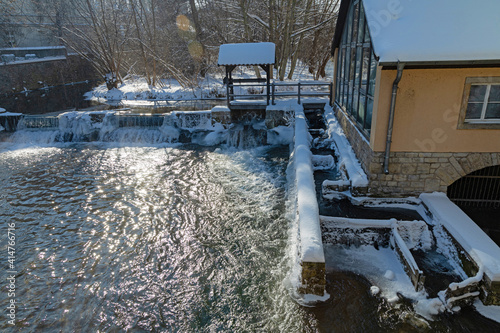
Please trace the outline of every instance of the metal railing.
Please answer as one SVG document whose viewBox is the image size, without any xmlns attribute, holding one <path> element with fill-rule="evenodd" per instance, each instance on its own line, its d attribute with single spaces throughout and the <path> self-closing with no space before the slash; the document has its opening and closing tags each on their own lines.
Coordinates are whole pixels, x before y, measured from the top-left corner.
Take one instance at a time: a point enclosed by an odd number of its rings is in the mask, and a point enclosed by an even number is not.
<svg viewBox="0 0 500 333">
<path fill-rule="evenodd" d="M 476 171 L 461 178 L 448 187 L 448 198 L 460 206 L 477 207 L 487 207 L 500 208 L 500 165 L 496 165 Z"/>
<path fill-rule="evenodd" d="M 264 81 L 264 83 L 236 84 L 234 83 L 243 83 L 233 79 L 233 82 L 228 83 L 228 97 L 227 95 L 228 102 L 234 101 L 238 98 L 257 99 L 255 100 L 265 99 L 269 105 L 269 100 L 274 105 L 277 98 L 290 97 L 297 97 L 298 103 L 301 104 L 302 99 L 305 97 L 328 97 L 330 105 L 332 105 L 333 82 L 315 81 L 281 82 L 271 82 L 268 86 Z M 243 89 L 247 87 L 247 94 L 240 93 L 238 94 L 234 93 L 235 88 Z M 253 89 L 253 93 L 249 88 Z"/>
</svg>

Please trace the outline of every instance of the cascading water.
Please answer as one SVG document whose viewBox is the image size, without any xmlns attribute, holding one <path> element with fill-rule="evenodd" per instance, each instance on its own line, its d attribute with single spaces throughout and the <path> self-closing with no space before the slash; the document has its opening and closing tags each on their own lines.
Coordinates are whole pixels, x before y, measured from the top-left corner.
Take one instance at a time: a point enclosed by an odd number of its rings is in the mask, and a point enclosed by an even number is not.
<svg viewBox="0 0 500 333">
<path fill-rule="evenodd" d="M 141 115 L 110 111 L 101 112 L 70 112 L 62 114 L 58 117 L 26 116 L 20 120 L 17 131 L 12 134 L 9 141 L 16 143 L 51 144 L 58 142 L 90 142 L 94 141 L 145 144 L 174 143 L 194 143 L 209 146 L 224 144 L 242 149 L 265 145 L 268 140 L 268 131 L 263 122 L 250 124 L 232 124 L 224 126 L 219 123 L 212 123 L 211 113 L 207 111 L 197 112 L 175 112 L 164 115 Z M 282 136 L 274 129 L 270 139 L 273 143 L 277 141 L 284 144 L 292 142 L 289 134 Z"/>
</svg>

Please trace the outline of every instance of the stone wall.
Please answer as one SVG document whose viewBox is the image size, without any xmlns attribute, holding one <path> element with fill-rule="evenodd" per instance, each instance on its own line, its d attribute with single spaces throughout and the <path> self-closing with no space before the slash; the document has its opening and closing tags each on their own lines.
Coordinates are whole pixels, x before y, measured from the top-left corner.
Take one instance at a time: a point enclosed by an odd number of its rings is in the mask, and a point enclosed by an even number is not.
<svg viewBox="0 0 500 333">
<path fill-rule="evenodd" d="M 74 82 L 99 79 L 99 75 L 88 61 L 77 55 L 68 55 L 67 59 L 63 60 L 39 62 L 14 64 L 0 66 L 0 94 L 9 94 L 22 91 L 26 89 L 29 90 L 41 88 L 45 86 L 54 86 Z"/>
<path fill-rule="evenodd" d="M 373 152 L 367 141 L 344 112 L 335 106 L 335 113 L 361 164 L 369 178 L 368 196 L 393 197 L 418 196 L 421 192 L 447 191 L 447 187 L 460 178 L 474 171 L 487 167 L 500 164 L 500 153 L 473 153 L 429 152 L 391 152 L 389 162 L 389 174 L 383 173 L 384 152 Z"/>
</svg>

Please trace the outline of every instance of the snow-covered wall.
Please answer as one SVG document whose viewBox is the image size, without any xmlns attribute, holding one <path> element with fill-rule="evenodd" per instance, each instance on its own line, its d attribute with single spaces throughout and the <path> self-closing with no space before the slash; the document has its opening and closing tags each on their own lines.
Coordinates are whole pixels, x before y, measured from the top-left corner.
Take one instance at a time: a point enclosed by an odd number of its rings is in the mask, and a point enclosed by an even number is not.
<svg viewBox="0 0 500 333">
<path fill-rule="evenodd" d="M 297 188 L 298 212 L 301 252 L 300 254 L 302 262 L 308 262 L 325 263 L 319 218 L 319 210 L 316 196 L 312 162 L 312 154 L 310 150 L 311 137 L 309 133 L 305 115 L 302 106 L 297 105 L 295 113 L 295 141 L 294 152 Z"/>
<path fill-rule="evenodd" d="M 368 185 L 368 178 L 354 152 L 341 126 L 337 120 L 331 106 L 326 105 L 324 115 L 327 123 L 329 136 L 335 143 L 338 160 L 339 168 L 346 171 L 351 187 L 366 188 Z"/>
</svg>

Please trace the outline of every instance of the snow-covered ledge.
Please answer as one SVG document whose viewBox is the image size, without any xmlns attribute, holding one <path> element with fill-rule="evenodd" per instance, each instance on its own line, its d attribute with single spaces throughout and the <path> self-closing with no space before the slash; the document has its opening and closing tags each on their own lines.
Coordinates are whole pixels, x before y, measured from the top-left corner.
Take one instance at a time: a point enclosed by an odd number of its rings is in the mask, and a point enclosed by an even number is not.
<svg viewBox="0 0 500 333">
<path fill-rule="evenodd" d="M 295 111 L 295 142 L 294 147 L 295 177 L 297 192 L 297 205 L 299 230 L 300 252 L 299 258 L 302 267 L 301 276 L 301 285 L 300 292 L 304 294 L 312 294 L 320 296 L 325 296 L 326 277 L 325 274 L 325 259 L 321 233 L 318 204 L 316 196 L 312 162 L 312 154 L 310 150 L 311 137 L 308 131 L 306 119 L 303 108 L 298 104 Z"/>
<path fill-rule="evenodd" d="M 477 267 L 479 275 L 482 271 L 482 281 L 480 286 L 481 292 L 481 299 L 485 305 L 491 304 L 500 305 L 500 249 L 498 245 L 489 238 L 479 226 L 471 219 L 443 193 L 434 192 L 436 193 L 424 193 L 420 195 L 420 198 L 435 222 L 442 224 L 449 233 L 462 248 Z"/>
<path fill-rule="evenodd" d="M 335 149 L 338 159 L 339 168 L 345 175 L 350 187 L 352 195 L 366 195 L 368 188 L 369 182 L 366 174 L 362 167 L 343 130 L 337 119 L 331 106 L 326 105 L 324 114 L 327 125 L 329 138 L 333 140 L 335 144 Z M 344 191 L 345 181 L 338 182 L 331 182 L 327 181 L 324 185 L 328 192 L 328 187 L 340 192 Z"/>
</svg>

